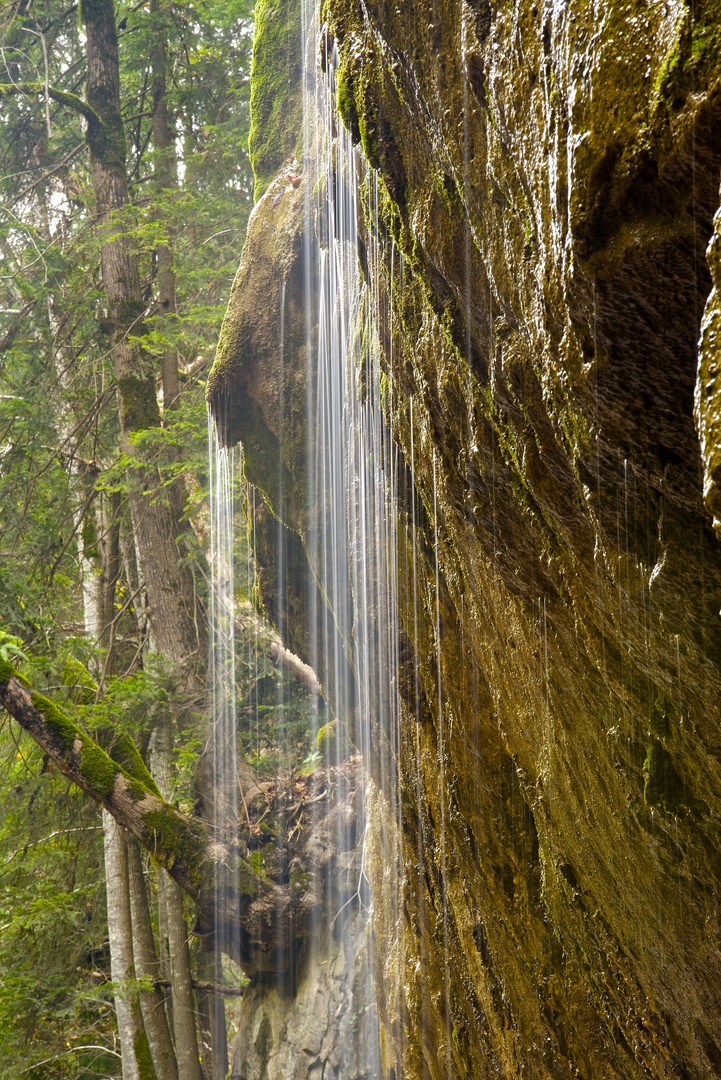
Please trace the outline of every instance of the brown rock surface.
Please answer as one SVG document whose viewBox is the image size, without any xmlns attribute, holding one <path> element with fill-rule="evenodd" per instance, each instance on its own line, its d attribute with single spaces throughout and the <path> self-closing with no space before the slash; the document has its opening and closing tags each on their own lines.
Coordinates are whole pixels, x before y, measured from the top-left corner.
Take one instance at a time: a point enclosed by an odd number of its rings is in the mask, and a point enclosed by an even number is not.
<svg viewBox="0 0 721 1080">
<path fill-rule="evenodd" d="M 719 505 L 718 302 L 705 256 L 719 202 L 721 155 L 721 17 L 717 3 L 520 3 L 324 0 L 321 10 L 340 51 L 341 110 L 379 176 L 382 244 L 377 276 L 388 317 L 379 328 L 394 389 L 392 427 L 407 468 L 415 461 L 419 610 L 402 609 L 404 711 L 399 752 L 403 812 L 394 823 L 380 790 L 371 805 L 368 843 L 376 843 L 373 923 L 378 957 L 376 980 L 386 1068 L 403 1077 L 702 1078 L 721 1075 L 721 849 L 719 833 L 721 806 L 721 549 L 711 527 Z M 251 477 L 290 529 L 305 538 L 305 357 L 300 332 L 292 355 L 278 352 L 281 297 L 299 297 L 302 243 L 295 191 L 281 178 L 256 209 L 210 387 L 211 402 L 230 439 L 243 439 Z M 381 837 L 394 827 L 402 837 L 407 863 L 396 933 L 394 884 L 385 875 Z M 440 638 L 436 642 L 433 461 L 437 477 Z M 290 647 L 303 655 L 303 604 L 299 604 Z M 311 578 L 300 555 L 298 589 Z M 407 527 L 410 502 L 398 506 L 399 522 Z M 717 286 L 717 240 L 709 255 Z M 403 579 L 398 593 L 412 599 L 411 581 Z"/>
</svg>

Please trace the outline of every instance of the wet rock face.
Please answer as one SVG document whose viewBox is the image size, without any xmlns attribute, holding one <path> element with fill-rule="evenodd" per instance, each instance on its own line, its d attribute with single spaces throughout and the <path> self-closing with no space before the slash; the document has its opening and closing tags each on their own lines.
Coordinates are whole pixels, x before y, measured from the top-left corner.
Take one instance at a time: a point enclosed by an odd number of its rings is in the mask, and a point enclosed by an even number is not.
<svg viewBox="0 0 721 1080">
<path fill-rule="evenodd" d="M 250 987 L 244 995 L 239 1033 L 235 1046 L 230 1080 L 381 1080 L 378 1040 L 378 1023 L 373 998 L 367 952 L 365 911 L 356 908 L 343 919 L 344 925 L 318 925 L 307 947 L 308 953 L 303 959 L 303 974 L 293 994 L 259 984 Z"/>
<path fill-rule="evenodd" d="M 339 109 L 380 179 L 381 265 L 375 268 L 386 316 L 379 329 L 394 390 L 392 428 L 407 468 L 415 462 L 417 588 L 401 566 L 404 712 L 399 750 L 402 812 L 393 823 L 407 863 L 401 900 L 381 872 L 390 813 L 380 791 L 370 815 L 369 844 L 376 838 L 374 913 L 376 980 L 386 1068 L 398 1077 L 721 1077 L 721 849 L 719 827 L 721 808 L 721 552 L 711 521 L 721 516 L 718 234 L 711 243 L 721 167 L 721 16 L 717 3 L 518 3 L 323 0 L 321 15 L 339 48 Z M 223 354 L 213 377 L 240 411 L 239 387 L 266 418 L 277 408 L 270 382 L 247 377 L 242 345 Z M 232 335 L 270 318 L 240 300 L 226 331 Z M 263 273 L 267 257 L 251 258 L 260 209 L 249 232 L 246 274 Z M 293 506 L 284 520 L 303 534 L 303 508 Z M 440 636 L 436 637 L 435 556 L 439 565 Z M 303 466 L 283 456 L 302 490 Z M 245 439 L 241 417 L 232 434 Z"/>
</svg>

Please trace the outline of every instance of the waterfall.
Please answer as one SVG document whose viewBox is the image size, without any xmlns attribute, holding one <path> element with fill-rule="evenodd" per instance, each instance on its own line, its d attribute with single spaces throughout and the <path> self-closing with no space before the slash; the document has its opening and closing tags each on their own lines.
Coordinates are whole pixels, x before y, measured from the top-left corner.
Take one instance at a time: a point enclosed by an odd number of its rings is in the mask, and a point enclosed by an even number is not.
<svg viewBox="0 0 721 1080">
<path fill-rule="evenodd" d="M 222 446 L 217 438 L 213 421 L 209 416 L 210 548 L 211 582 L 209 621 L 210 629 L 209 676 L 212 723 L 210 743 L 211 767 L 210 789 L 213 794 L 213 820 L 214 840 L 227 843 L 237 826 L 238 812 L 236 683 L 234 536 L 234 520 L 236 509 L 236 490 L 241 473 L 236 464 L 237 453 L 235 449 Z M 217 941 L 218 948 L 223 952 L 228 942 Z"/>
<path fill-rule="evenodd" d="M 307 991 L 302 972 L 356 963 L 362 953 L 364 970 L 376 972 L 385 987 L 383 1010 L 394 1024 L 402 1013 L 405 981 L 401 902 L 404 885 L 400 803 L 401 725 L 398 568 L 402 553 L 415 595 L 415 558 L 400 541 L 410 530 L 410 518 L 399 531 L 399 495 L 416 510 L 416 500 L 391 427 L 394 385 L 384 365 L 379 330 L 392 316 L 381 280 L 384 262 L 400 266 L 392 237 L 383 237 L 378 226 L 378 181 L 336 111 L 338 58 L 335 46 L 309 3 L 304 5 L 304 144 L 302 165 L 305 227 L 304 258 L 307 475 L 306 501 L 301 513 L 304 549 L 315 582 L 305 614 L 307 659 L 322 677 L 335 735 L 324 740 L 319 775 L 335 799 L 363 788 L 366 800 L 353 798 L 355 822 L 338 813 L 332 817 L 337 858 L 322 893 L 300 967 L 298 999 Z M 234 530 L 243 461 L 216 439 L 215 423 L 224 428 L 225 418 L 217 415 L 209 430 L 211 497 L 211 624 L 212 752 L 216 839 L 232 844 L 246 812 L 238 797 L 234 556 Z M 279 290 L 277 412 L 270 422 L 281 446 L 275 530 L 274 617 L 279 628 L 285 623 L 294 564 L 281 508 L 290 504 L 283 491 L 283 437 L 293 424 L 292 405 L 283 396 L 299 330 L 293 321 L 294 285 L 283 279 Z M 351 1075 L 373 1080 L 382 1076 L 377 1020 L 368 979 L 344 978 L 342 1010 L 331 1019 L 348 1043 L 338 1057 L 339 1080 Z M 319 47 L 325 59 L 322 78 L 315 70 Z M 316 821 L 329 811 L 319 794 Z M 255 523 L 255 491 L 245 499 Z M 247 1008 L 256 1008 L 259 999 L 248 994 Z M 376 935 L 364 932 L 369 917 Z M 374 953 L 377 937 L 386 944 Z"/>
<path fill-rule="evenodd" d="M 396 828 L 400 797 L 397 763 L 399 755 L 398 552 L 396 506 L 399 460 L 388 419 L 392 414 L 392 384 L 382 366 L 378 332 L 380 309 L 381 240 L 378 225 L 378 182 L 336 111 L 338 56 L 325 28 L 320 31 L 320 52 L 325 58 L 325 77 L 308 83 L 315 93 L 307 93 L 306 104 L 317 124 L 315 129 L 306 116 L 305 132 L 312 131 L 315 160 L 304 165 L 308 174 L 318 177 L 314 193 L 308 192 L 307 226 L 313 224 L 317 245 L 317 349 L 309 370 L 313 407 L 309 411 L 310 559 L 334 624 L 314 652 L 330 649 L 335 709 L 367 766 L 373 762 L 368 798 L 375 806 L 373 853 L 364 841 L 362 882 L 368 889 L 372 876 L 383 882 L 384 900 L 378 907 L 387 923 L 382 937 L 397 941 L 393 956 L 371 957 L 376 970 L 391 965 L 384 982 L 391 987 L 396 1011 L 403 976 L 399 938 L 403 856 Z M 384 862 L 368 876 L 370 858 Z M 340 651 L 352 660 L 349 670 Z"/>
</svg>

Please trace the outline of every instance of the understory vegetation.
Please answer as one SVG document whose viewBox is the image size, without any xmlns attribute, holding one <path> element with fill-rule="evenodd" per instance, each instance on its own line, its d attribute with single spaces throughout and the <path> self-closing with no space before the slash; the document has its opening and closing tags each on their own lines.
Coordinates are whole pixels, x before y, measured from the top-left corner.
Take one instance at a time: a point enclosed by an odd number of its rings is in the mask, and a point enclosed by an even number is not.
<svg viewBox="0 0 721 1080">
<path fill-rule="evenodd" d="M 35 690 L 58 704 L 94 739 L 108 749 L 132 738 L 167 798 L 188 815 L 197 811 L 200 761 L 208 742 L 207 633 L 210 533 L 205 385 L 252 202 L 253 178 L 248 152 L 252 0 L 83 4 L 20 0 L 3 10 L 0 157 L 0 653 Z M 214 1023 L 232 1035 L 239 997 L 206 991 L 208 986 L 243 984 L 240 970 L 190 937 L 190 962 L 195 994 L 189 1002 L 178 997 L 169 921 L 178 910 L 192 929 L 193 907 L 143 856 L 143 876 L 158 953 L 154 977 L 126 968 L 121 991 L 111 956 L 105 862 L 111 824 L 4 711 L 0 731 L 0 925 L 0 1075 L 32 1079 L 117 1077 L 129 1052 L 137 1077 L 211 1079 L 227 1070 L 226 1036 L 210 1038 Z M 269 653 L 270 631 L 255 617 L 238 628 L 237 709 L 241 747 L 262 778 L 314 767 L 313 733 L 323 721 L 311 691 Z M 151 991 L 167 1000 L 171 1034 L 170 1064 L 160 1068 L 137 1006 Z M 253 610 L 253 571 L 243 519 L 244 489 L 238 477 L 236 597 L 239 608 Z M 183 1017 L 190 1009 L 196 1049 L 180 1046 Z M 121 1012 L 129 1012 L 134 1050 L 124 1041 Z M 92 50 L 102 58 L 98 71 L 87 67 Z M 211 1045 L 226 1059 L 213 1064 Z"/>
</svg>

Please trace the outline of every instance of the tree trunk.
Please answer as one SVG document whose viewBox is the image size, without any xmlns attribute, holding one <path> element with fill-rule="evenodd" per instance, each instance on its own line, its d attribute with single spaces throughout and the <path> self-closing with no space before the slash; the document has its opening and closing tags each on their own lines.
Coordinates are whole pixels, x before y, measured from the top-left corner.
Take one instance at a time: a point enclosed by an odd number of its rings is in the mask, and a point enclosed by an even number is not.
<svg viewBox="0 0 721 1080">
<path fill-rule="evenodd" d="M 153 112 L 152 117 L 152 135 L 155 154 L 155 186 L 158 197 L 177 185 L 177 168 L 173 136 L 169 126 L 166 79 L 167 51 L 164 28 L 160 27 L 156 35 L 151 55 Z M 157 301 L 159 309 L 164 317 L 171 319 L 177 316 L 175 272 L 173 266 L 172 240 L 168 244 L 159 244 L 155 249 L 157 274 Z M 166 349 L 162 358 L 162 377 L 164 409 L 167 413 L 179 406 L 180 389 L 177 356 L 175 349 Z M 150 11 L 157 16 L 162 9 L 161 0 L 151 0 Z"/>
<path fill-rule="evenodd" d="M 153 936 L 149 905 L 140 849 L 135 838 L 129 837 L 127 845 L 127 850 L 134 963 L 137 977 L 150 979 L 155 983 L 160 973 Z M 163 997 L 159 989 L 155 988 L 151 991 L 139 991 L 140 1006 L 152 1060 L 158 1080 L 179 1080 L 175 1053 L 165 1013 Z"/>
<path fill-rule="evenodd" d="M 106 651 L 106 656 L 103 674 L 106 677 L 115 673 L 115 592 L 120 570 L 120 505 L 121 497 L 119 491 L 109 494 L 103 493 L 96 500 L 96 515 L 101 571 L 98 585 L 101 628 L 99 643 Z"/>
<path fill-rule="evenodd" d="M 111 977 L 115 987 L 114 997 L 121 1051 L 123 1080 L 141 1080 L 136 1054 L 136 1039 L 138 1035 L 138 1018 L 133 998 L 125 988 L 125 984 L 134 979 L 132 952 L 132 934 L 125 837 L 125 831 L 105 808 L 102 813 L 104 840 L 108 924 L 111 965 Z"/>
<path fill-rule="evenodd" d="M 172 998 L 172 1018 L 179 1075 L 183 1080 L 202 1080 L 193 996 L 187 928 L 183 912 L 183 894 L 181 889 L 163 870 L 159 870 L 159 904 L 162 910 L 162 924 L 167 937 Z M 172 794 L 172 772 L 170 728 L 167 718 L 162 717 L 153 731 L 150 744 L 150 766 L 160 790 L 167 800 Z"/>
<path fill-rule="evenodd" d="M 92 172 L 99 228 L 102 236 L 101 259 L 113 361 L 117 385 L 122 441 L 126 452 L 133 454 L 132 433 L 160 425 L 153 363 L 131 339 L 141 334 L 145 308 L 142 297 L 138 263 L 129 238 L 114 227 L 113 215 L 127 205 L 126 147 L 120 106 L 117 37 L 112 0 L 97 0 L 83 7 L 87 37 L 88 71 L 87 102 L 101 120 L 89 130 Z M 194 686 L 198 680 L 189 663 L 192 657 L 201 668 L 205 660 L 205 637 L 195 617 L 192 578 L 181 558 L 179 517 L 163 489 L 156 471 L 150 468 L 129 470 L 130 502 L 140 568 L 148 592 L 149 612 L 157 648 L 166 658 L 183 669 L 187 685 Z"/>
<path fill-rule="evenodd" d="M 165 899 L 173 1001 L 173 1017 L 176 1051 L 179 1073 L 183 1080 L 202 1080 L 193 995 L 187 927 L 183 912 L 183 891 L 162 869 L 165 880 L 164 893 Z"/>
<path fill-rule="evenodd" d="M 202 1058 L 206 1080 L 226 1080 L 229 1066 L 225 1009 L 223 997 L 205 986 L 198 991 L 198 1008 L 200 1019 Z M 211 984 L 222 984 L 222 969 L 221 958 L 214 941 L 214 936 L 210 938 L 207 951 L 204 949 L 201 954 L 200 975 Z"/>
</svg>

